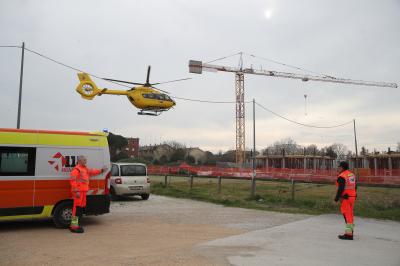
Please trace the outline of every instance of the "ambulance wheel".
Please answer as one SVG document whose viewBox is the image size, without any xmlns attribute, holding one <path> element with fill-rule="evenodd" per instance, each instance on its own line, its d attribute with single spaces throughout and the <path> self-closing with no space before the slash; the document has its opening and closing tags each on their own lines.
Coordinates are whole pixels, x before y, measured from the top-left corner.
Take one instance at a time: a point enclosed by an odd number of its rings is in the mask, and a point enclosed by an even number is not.
<svg viewBox="0 0 400 266">
<path fill-rule="evenodd" d="M 142 194 L 141 197 L 143 200 L 148 200 L 150 195 L 151 194 Z"/>
<path fill-rule="evenodd" d="M 63 202 L 56 206 L 56 207 L 53 213 L 53 221 L 56 227 L 59 228 L 68 228 L 70 224 L 72 216 L 72 202 L 66 202 L 68 201 L 64 202 Z"/>
</svg>

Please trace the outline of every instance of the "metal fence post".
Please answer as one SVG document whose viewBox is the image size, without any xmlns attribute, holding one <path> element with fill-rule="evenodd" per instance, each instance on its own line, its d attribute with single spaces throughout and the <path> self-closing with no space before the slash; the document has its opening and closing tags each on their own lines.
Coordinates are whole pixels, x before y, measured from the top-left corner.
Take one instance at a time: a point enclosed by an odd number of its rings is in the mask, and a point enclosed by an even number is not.
<svg viewBox="0 0 400 266">
<path fill-rule="evenodd" d="M 168 184 L 167 182 L 168 180 L 168 175 L 165 175 L 164 184 L 165 189 L 166 188 Z"/>
<path fill-rule="evenodd" d="M 291 198 L 293 202 L 295 198 L 295 182 L 292 178 L 291 181 Z"/>
<path fill-rule="evenodd" d="M 253 176 L 251 184 L 251 196 L 253 197 L 255 196 L 256 188 L 256 180 L 255 176 Z"/>
<path fill-rule="evenodd" d="M 193 175 L 190 175 L 190 190 L 192 190 L 193 186 Z"/>
</svg>

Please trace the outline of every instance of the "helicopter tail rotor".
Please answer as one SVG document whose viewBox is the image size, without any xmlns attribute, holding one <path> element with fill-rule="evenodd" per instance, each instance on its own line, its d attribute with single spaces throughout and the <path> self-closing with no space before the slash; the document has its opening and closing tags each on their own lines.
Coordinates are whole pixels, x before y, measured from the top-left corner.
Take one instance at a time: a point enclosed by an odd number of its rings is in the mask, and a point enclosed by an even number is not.
<svg viewBox="0 0 400 266">
<path fill-rule="evenodd" d="M 92 100 L 95 96 L 100 95 L 101 95 L 102 90 L 97 87 L 95 83 L 91 80 L 90 76 L 86 73 L 78 73 L 78 77 L 80 82 L 77 87 L 76 90 L 81 96 L 83 98 L 86 100 Z"/>
</svg>

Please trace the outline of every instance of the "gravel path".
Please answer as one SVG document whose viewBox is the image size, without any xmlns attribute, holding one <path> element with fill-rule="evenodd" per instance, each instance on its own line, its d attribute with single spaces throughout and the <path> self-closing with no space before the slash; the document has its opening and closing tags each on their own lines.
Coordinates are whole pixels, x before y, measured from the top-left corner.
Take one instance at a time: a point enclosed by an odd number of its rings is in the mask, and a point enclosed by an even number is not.
<svg viewBox="0 0 400 266">
<path fill-rule="evenodd" d="M 0 223 L 0 265 L 152 265 L 224 265 L 228 263 L 223 256 L 217 258 L 213 255 L 201 252 L 197 247 L 201 244 L 213 240 L 244 233 L 255 230 L 265 229 L 310 217 L 306 215 L 289 214 L 225 207 L 203 202 L 152 195 L 148 201 L 136 199 L 116 202 L 112 202 L 110 214 L 94 217 L 85 217 L 83 224 L 86 231 L 83 235 L 73 234 L 66 230 L 54 229 L 50 221 L 31 221 L 8 223 Z"/>
</svg>

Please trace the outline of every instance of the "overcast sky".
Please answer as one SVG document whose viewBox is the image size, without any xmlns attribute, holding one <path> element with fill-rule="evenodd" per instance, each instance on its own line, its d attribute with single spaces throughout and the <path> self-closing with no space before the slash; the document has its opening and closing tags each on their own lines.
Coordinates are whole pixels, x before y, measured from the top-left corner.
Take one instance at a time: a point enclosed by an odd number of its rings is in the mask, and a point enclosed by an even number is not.
<svg viewBox="0 0 400 266">
<path fill-rule="evenodd" d="M 193 79 L 159 86 L 179 97 L 218 101 L 235 101 L 234 74 L 221 72 L 217 73 L 189 74 L 187 65 L 190 59 L 206 61 L 242 51 L 338 77 L 400 83 L 400 0 L 364 1 L 337 0 L 333 1 L 229 1 L 205 0 L 201 1 L 163 0 L 134 1 L 130 0 L 101 1 L 97 0 L 86 1 L 78 0 L 40 1 L 2 0 L 0 4 L 0 45 L 20 45 L 25 40 L 26 47 L 73 66 L 99 76 L 142 82 L 145 78 L 147 65 L 152 65 L 151 81 L 155 82 L 188 77 Z M 213 151 L 235 149 L 235 104 L 206 104 L 178 100 L 175 108 L 157 117 L 137 115 L 137 111 L 124 96 L 105 95 L 86 102 L 75 91 L 78 81 L 76 72 L 26 52 L 25 57 L 21 128 L 98 131 L 107 128 L 112 132 L 129 137 L 140 137 L 142 145 L 172 140 Z M 245 80 L 245 98 L 249 101 L 253 99 L 276 112 L 296 121 L 316 125 L 332 125 L 356 119 L 359 143 L 370 149 L 384 150 L 400 141 L 400 89 L 347 85 L 246 75 Z M 257 150 L 289 136 L 303 146 L 314 143 L 320 146 L 341 142 L 353 150 L 354 142 L 352 125 L 336 129 L 313 129 L 292 124 L 256 107 L 256 132 Z M 21 50 L 16 48 L 0 48 L 0 127 L 16 128 L 20 61 Z M 243 66 L 299 73 L 295 70 L 260 59 L 245 56 Z M 252 105 L 246 104 L 246 147 L 252 147 Z M 238 66 L 238 56 L 214 63 L 231 66 Z M 99 86 L 110 88 L 122 88 L 95 78 Z M 306 116 L 304 94 L 308 95 Z"/>
</svg>

